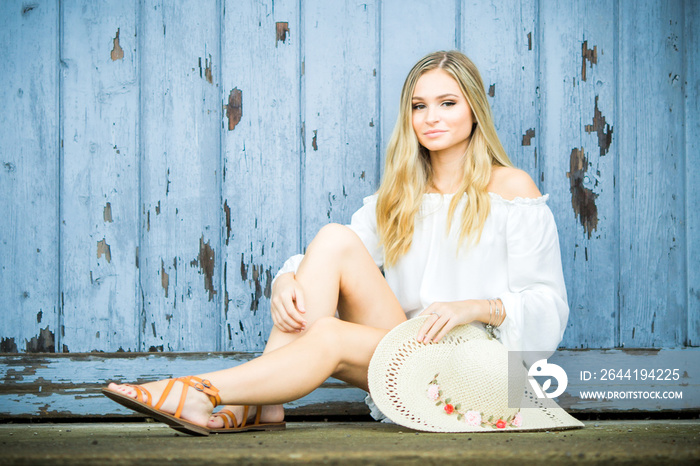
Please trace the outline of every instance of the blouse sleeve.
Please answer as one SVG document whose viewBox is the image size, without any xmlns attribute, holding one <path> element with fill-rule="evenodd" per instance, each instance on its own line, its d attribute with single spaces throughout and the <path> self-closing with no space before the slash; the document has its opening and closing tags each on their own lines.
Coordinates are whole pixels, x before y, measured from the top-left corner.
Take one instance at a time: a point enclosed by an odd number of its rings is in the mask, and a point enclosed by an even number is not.
<svg viewBox="0 0 700 466">
<path fill-rule="evenodd" d="M 377 233 L 376 216 L 376 207 L 377 195 L 372 195 L 363 199 L 364 206 L 353 214 L 349 228 L 358 235 L 377 265 L 381 267 L 383 263 L 383 250 L 379 245 L 379 238 Z M 289 258 L 283 265 L 274 278 L 273 283 L 283 274 L 291 272 L 296 273 L 304 257 L 304 254 L 298 254 Z"/>
<path fill-rule="evenodd" d="M 512 204 L 509 209 L 506 226 L 507 242 L 507 269 L 509 280 L 509 290 L 500 296 L 506 311 L 506 318 L 499 328 L 501 341 L 511 350 L 529 352 L 537 352 L 537 356 L 529 356 L 525 355 L 525 359 L 550 357 L 561 341 L 568 320 L 569 310 L 563 275 L 558 235 L 552 212 L 546 204 L 546 197 L 529 202 Z"/>
</svg>

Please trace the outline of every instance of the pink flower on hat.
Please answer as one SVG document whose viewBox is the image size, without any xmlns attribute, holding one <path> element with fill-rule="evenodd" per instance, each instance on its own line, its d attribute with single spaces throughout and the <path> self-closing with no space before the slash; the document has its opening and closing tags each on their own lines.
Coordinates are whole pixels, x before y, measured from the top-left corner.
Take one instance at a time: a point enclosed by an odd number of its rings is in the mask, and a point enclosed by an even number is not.
<svg viewBox="0 0 700 466">
<path fill-rule="evenodd" d="M 511 420 L 511 425 L 514 427 L 521 427 L 522 425 L 522 416 L 520 412 L 518 412 L 514 417 L 512 421 Z"/>
<path fill-rule="evenodd" d="M 439 396 L 439 386 L 435 384 L 430 384 L 428 390 L 427 394 L 430 399 L 434 401 L 438 400 Z"/>
<path fill-rule="evenodd" d="M 505 428 L 506 427 L 506 423 L 503 419 L 499 419 L 496 423 L 496 428 L 501 429 Z"/>
<path fill-rule="evenodd" d="M 451 404 L 446 404 L 444 408 L 445 412 L 448 414 L 452 414 L 454 411 L 454 406 Z"/>
<path fill-rule="evenodd" d="M 473 426 L 481 426 L 482 420 L 481 415 L 480 413 L 476 411 L 470 410 L 465 413 L 464 418 L 465 416 L 465 421 L 468 425 Z"/>
</svg>

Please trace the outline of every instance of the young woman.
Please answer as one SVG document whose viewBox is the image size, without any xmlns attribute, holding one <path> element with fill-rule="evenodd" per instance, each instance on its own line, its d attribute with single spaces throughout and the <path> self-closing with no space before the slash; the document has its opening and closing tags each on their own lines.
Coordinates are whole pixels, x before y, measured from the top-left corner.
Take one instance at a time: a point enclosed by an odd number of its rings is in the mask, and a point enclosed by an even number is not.
<svg viewBox="0 0 700 466">
<path fill-rule="evenodd" d="M 425 343 L 438 340 L 456 326 L 477 321 L 496 329 L 496 336 L 509 350 L 553 352 L 561 340 L 569 316 L 556 228 L 551 211 L 530 176 L 512 166 L 497 136 L 481 78 L 474 64 L 458 51 L 429 53 L 410 70 L 402 91 L 398 121 L 388 145 L 384 177 L 378 191 L 353 215 L 350 227 L 332 224 L 323 227 L 302 256 L 295 256 L 286 263 L 274 281 L 271 310 L 274 326 L 263 356 L 239 366 L 194 377 L 158 381 L 140 386 L 111 384 L 103 391 L 112 399 L 190 433 L 227 432 L 282 427 L 284 414 L 281 404 L 305 396 L 331 376 L 367 390 L 367 368 L 377 344 L 390 329 L 416 315 L 430 315 L 415 337 Z M 229 405 L 212 416 L 216 404 Z"/>
</svg>

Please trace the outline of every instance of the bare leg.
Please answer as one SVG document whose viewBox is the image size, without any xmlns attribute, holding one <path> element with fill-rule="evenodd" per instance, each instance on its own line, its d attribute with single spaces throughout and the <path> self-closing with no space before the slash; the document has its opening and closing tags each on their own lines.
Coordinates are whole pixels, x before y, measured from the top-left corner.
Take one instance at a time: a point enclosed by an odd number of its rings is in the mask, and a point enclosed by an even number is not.
<svg viewBox="0 0 700 466">
<path fill-rule="evenodd" d="M 330 318 L 321 318 L 303 336 L 285 346 L 239 366 L 198 376 L 207 379 L 220 390 L 220 395 L 223 403 L 236 405 L 249 404 L 275 405 L 296 399 L 311 392 L 331 375 L 366 390 L 368 365 L 375 348 L 387 330 L 374 328 Z M 183 418 L 201 425 L 206 425 L 213 409 L 205 394 L 189 389 L 182 414 Z M 161 407 L 164 412 L 174 413 L 177 407 L 180 395 L 178 383 Z M 166 381 L 157 381 L 144 386 L 158 399 L 164 388 Z M 135 397 L 135 390 L 123 385 L 110 384 L 110 389 L 117 390 Z"/>
<path fill-rule="evenodd" d="M 304 259 L 296 275 L 296 279 L 304 290 L 306 301 L 306 319 L 309 323 L 308 330 L 299 334 L 282 332 L 276 328 L 272 330 L 264 355 L 259 360 L 268 360 L 280 348 L 290 346 L 290 351 L 299 351 L 289 344 L 297 341 L 313 328 L 318 329 L 314 322 L 325 317 L 333 316 L 337 308 L 341 319 L 363 325 L 388 330 L 405 320 L 405 316 L 397 300 L 364 246 L 356 234 L 346 227 L 332 224 L 324 227 L 309 246 Z M 281 404 L 271 404 L 258 398 L 254 402 L 247 398 L 235 403 L 264 404 L 260 419 L 264 422 L 274 422 L 283 420 L 284 414 Z M 337 377 L 364 388 L 366 381 L 366 368 L 359 364 L 359 373 L 352 375 L 346 370 L 339 371 Z M 253 384 L 248 387 L 258 396 L 262 388 L 268 388 L 272 380 L 264 377 L 260 383 L 244 377 L 242 381 Z M 309 378 L 311 391 L 323 382 L 330 374 L 321 369 L 318 376 Z M 278 393 L 283 401 L 296 400 L 295 392 Z M 223 421 L 215 417 L 207 424 L 213 428 L 222 427 Z M 241 390 L 241 382 L 232 382 L 234 391 L 244 394 L 246 389 Z M 231 406 L 234 412 L 240 420 L 242 410 L 241 406 Z M 229 388 L 217 383 L 208 374 L 207 377 L 223 392 Z M 324 357 L 324 351 L 314 348 L 314 356 Z M 246 367 L 252 363 L 255 368 L 259 364 L 255 360 L 238 367 Z M 162 387 L 148 387 L 156 393 L 162 392 Z M 203 424 L 197 416 L 188 419 Z M 224 403 L 233 402 L 221 395 Z M 371 350 L 365 359 L 367 364 L 371 356 Z M 306 368 L 317 369 L 307 362 Z M 233 374 L 238 374 L 237 368 L 232 368 Z M 225 377 L 224 383 L 229 383 L 229 377 Z M 297 356 L 303 361 L 307 356 Z M 174 398 L 180 390 L 174 390 Z M 372 352 L 377 342 L 371 345 Z M 327 319 L 338 323 L 337 319 Z M 202 412 L 196 408 L 193 412 Z"/>
<path fill-rule="evenodd" d="M 331 224 L 323 227 L 308 247 L 304 258 L 295 277 L 304 290 L 307 311 L 305 317 L 310 326 L 320 318 L 334 316 L 337 309 L 341 320 L 379 328 L 390 329 L 405 320 L 405 316 L 396 298 L 362 242 L 354 232 L 345 226 L 336 224 Z M 286 333 L 274 327 L 271 332 L 264 353 L 268 353 L 298 339 L 303 333 Z M 276 422 L 284 419 L 284 411 L 282 405 L 268 405 L 263 407 L 260 419 L 264 422 Z M 209 426 L 213 428 L 223 427 L 223 420 L 214 416 Z M 225 406 L 240 418 L 244 409 L 240 406 Z M 250 410 L 250 417 L 255 415 L 254 408 Z"/>
</svg>

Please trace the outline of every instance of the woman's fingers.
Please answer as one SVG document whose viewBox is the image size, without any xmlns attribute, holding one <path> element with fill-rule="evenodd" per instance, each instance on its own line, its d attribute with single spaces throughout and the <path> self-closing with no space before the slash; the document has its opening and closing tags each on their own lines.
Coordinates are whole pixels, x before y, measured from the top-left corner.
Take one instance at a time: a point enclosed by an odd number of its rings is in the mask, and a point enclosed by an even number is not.
<svg viewBox="0 0 700 466">
<path fill-rule="evenodd" d="M 306 325 L 306 320 L 302 317 L 297 308 L 296 300 L 301 293 L 301 291 L 297 289 L 295 293 L 291 293 L 283 297 L 282 301 L 284 308 L 284 314 L 290 319 L 284 319 L 291 325 L 296 328 L 300 329 Z"/>
<path fill-rule="evenodd" d="M 286 333 L 296 332 L 295 326 L 291 324 L 292 320 L 287 316 L 282 299 L 278 297 L 273 299 L 271 303 L 271 315 L 273 320 L 273 324 L 280 330 Z"/>
<path fill-rule="evenodd" d="M 436 325 L 440 319 L 439 313 L 431 312 L 425 313 L 429 308 L 420 315 L 427 315 L 429 316 L 419 330 L 416 339 L 420 342 L 429 342 L 430 340 L 426 338 L 430 333 Z M 437 332 L 437 330 L 434 331 Z"/>
</svg>

